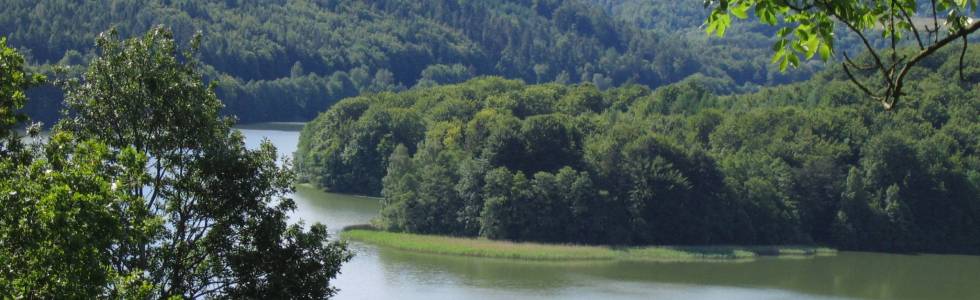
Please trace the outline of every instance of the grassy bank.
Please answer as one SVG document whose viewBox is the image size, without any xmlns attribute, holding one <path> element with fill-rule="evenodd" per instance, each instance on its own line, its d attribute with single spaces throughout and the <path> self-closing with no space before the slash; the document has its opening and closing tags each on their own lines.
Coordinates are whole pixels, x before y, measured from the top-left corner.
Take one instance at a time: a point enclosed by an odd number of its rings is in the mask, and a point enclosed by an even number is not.
<svg viewBox="0 0 980 300">
<path fill-rule="evenodd" d="M 615 248 L 617 247 L 524 243 L 479 239 L 397 233 L 371 230 L 363 226 L 353 227 L 341 232 L 341 237 L 348 240 L 359 241 L 380 246 L 426 253 L 495 258 L 534 260 L 612 260 L 645 261 L 731 261 L 752 259 L 761 256 L 804 257 L 836 254 L 836 250 L 825 248 L 801 246 L 714 246 L 684 247 L 662 246 Z"/>
</svg>

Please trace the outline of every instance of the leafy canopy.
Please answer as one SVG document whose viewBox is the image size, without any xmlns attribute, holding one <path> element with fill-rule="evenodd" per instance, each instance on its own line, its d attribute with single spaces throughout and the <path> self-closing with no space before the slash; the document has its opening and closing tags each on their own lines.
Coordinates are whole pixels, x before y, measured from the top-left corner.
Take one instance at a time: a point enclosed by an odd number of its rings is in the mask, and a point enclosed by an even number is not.
<svg viewBox="0 0 980 300">
<path fill-rule="evenodd" d="M 158 27 L 137 38 L 122 41 L 112 29 L 97 40 L 100 51 L 82 77 L 62 82 L 69 113 L 54 128 L 49 142 L 0 154 L 0 254 L 0 298 L 225 298 L 324 299 L 337 292 L 328 284 L 351 255 L 343 242 L 328 242 L 328 231 L 324 225 L 288 224 L 287 215 L 296 206 L 290 198 L 294 176 L 288 163 L 279 161 L 277 151 L 267 140 L 256 150 L 246 149 L 241 133 L 231 127 L 234 121 L 217 115 L 222 106 L 212 86 L 204 83 L 197 67 L 195 39 L 190 50 L 180 52 L 170 30 Z M 1 111 L 12 111 L 23 102 L 22 81 L 3 80 L 20 102 L 5 101 Z M 17 56 L 9 59 L 3 50 L 4 61 L 22 62 Z"/>
<path fill-rule="evenodd" d="M 529 84 L 490 76 L 457 84 L 393 93 L 370 94 L 344 100 L 304 127 L 296 157 L 300 178 L 327 190 L 379 194 L 384 197 L 376 226 L 392 231 L 524 241 L 601 244 L 825 244 L 847 249 L 976 253 L 980 247 L 980 198 L 980 160 L 977 139 L 980 134 L 980 52 L 970 52 L 967 82 L 948 82 L 956 73 L 956 49 L 946 49 L 913 74 L 906 108 L 889 113 L 878 109 L 832 67 L 805 83 L 763 88 L 754 93 L 717 97 L 704 89 L 712 80 L 697 77 L 653 90 L 637 85 L 602 90 L 592 85 Z"/>
<path fill-rule="evenodd" d="M 869 62 L 855 62 L 844 52 L 844 70 L 852 81 L 865 93 L 881 103 L 889 111 L 903 94 L 903 82 L 910 69 L 922 60 L 954 41 L 961 39 L 963 43 L 960 59 L 960 69 L 964 68 L 964 58 L 968 43 L 968 36 L 980 29 L 980 23 L 970 17 L 976 14 L 977 0 L 933 0 L 929 1 L 897 0 L 886 1 L 832 0 L 704 0 L 704 6 L 713 8 L 706 21 L 706 32 L 724 36 L 733 16 L 742 19 L 748 18 L 751 11 L 761 23 L 780 27 L 773 48 L 772 63 L 778 63 L 781 70 L 800 66 L 802 58 L 811 59 L 818 53 L 823 60 L 829 60 L 834 49 L 835 26 L 842 25 L 859 37 L 869 54 Z M 864 80 L 853 73 L 855 69 L 859 71 L 871 71 L 881 77 Z M 913 43 L 919 51 L 902 51 L 898 48 Z M 873 39 L 878 34 L 886 41 L 883 46 L 878 45 Z"/>
<path fill-rule="evenodd" d="M 18 112 L 26 103 L 25 89 L 40 83 L 45 79 L 40 75 L 30 75 L 24 72 L 24 58 L 12 48 L 7 47 L 7 41 L 5 37 L 0 37 L 0 155 L 13 149 L 20 140 L 14 138 L 13 127 L 25 121 L 28 117 Z"/>
</svg>

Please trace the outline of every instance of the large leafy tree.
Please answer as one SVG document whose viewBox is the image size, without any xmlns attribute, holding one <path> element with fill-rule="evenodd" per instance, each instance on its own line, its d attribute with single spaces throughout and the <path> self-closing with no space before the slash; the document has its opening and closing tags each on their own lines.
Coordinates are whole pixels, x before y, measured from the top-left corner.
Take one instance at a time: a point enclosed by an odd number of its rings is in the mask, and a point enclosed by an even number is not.
<svg viewBox="0 0 980 300">
<path fill-rule="evenodd" d="M 324 225 L 316 224 L 305 230 L 301 224 L 287 224 L 287 215 L 296 205 L 287 196 L 292 190 L 293 174 L 288 164 L 278 162 L 276 149 L 267 140 L 256 150 L 245 149 L 242 135 L 232 128 L 233 120 L 217 115 L 222 106 L 214 91 L 214 86 L 203 83 L 195 54 L 199 39 L 195 38 L 189 51 L 180 51 L 169 29 L 155 28 L 139 38 L 120 40 L 114 30 L 103 33 L 96 42 L 100 51 L 83 77 L 64 82 L 68 114 L 55 129 L 70 132 L 79 138 L 102 140 L 111 153 L 126 153 L 145 158 L 132 176 L 137 182 L 119 186 L 126 199 L 137 199 L 135 213 L 119 214 L 118 224 L 123 232 L 140 234 L 115 241 L 111 248 L 111 272 L 137 277 L 147 297 L 284 298 L 316 299 L 329 297 L 337 291 L 328 284 L 350 255 L 343 243 L 327 241 L 328 234 Z"/>
<path fill-rule="evenodd" d="M 0 38 L 0 205 L 0 298 L 90 298 L 105 294 L 109 285 L 115 285 L 124 291 L 129 285 L 125 279 L 110 270 L 110 245 L 126 236 L 120 229 L 116 215 L 124 214 L 128 198 L 113 188 L 116 184 L 128 182 L 123 175 L 110 185 L 111 178 L 109 174 L 125 170 L 135 156 L 117 157 L 116 164 L 106 163 L 112 160 L 105 145 L 95 142 L 77 142 L 67 133 L 54 134 L 45 147 L 25 148 L 21 136 L 14 129 L 28 119 L 19 112 L 27 100 L 23 90 L 42 81 L 42 77 L 25 73 L 23 56 L 6 46 L 5 39 Z M 35 137 L 37 130 L 30 130 Z"/>
<path fill-rule="evenodd" d="M 891 110 L 903 95 L 904 80 L 912 68 L 944 47 L 962 40 L 962 49 L 959 57 L 960 79 L 964 78 L 963 71 L 965 54 L 968 48 L 969 36 L 980 29 L 980 22 L 969 17 L 976 14 L 977 0 L 936 0 L 922 1 L 908 0 L 868 1 L 852 0 L 848 1 L 834 0 L 704 0 L 705 7 L 713 7 L 706 23 L 707 32 L 723 36 L 731 22 L 731 15 L 745 20 L 752 11 L 760 22 L 771 25 L 779 25 L 774 50 L 773 62 L 778 62 L 781 69 L 800 65 L 800 56 L 809 59 L 818 53 L 825 60 L 829 59 L 834 48 L 834 27 L 842 25 L 859 38 L 868 52 L 866 61 L 854 61 L 844 52 L 843 69 L 859 89 L 881 103 L 886 110 Z M 887 42 L 875 43 L 873 39 L 875 35 L 880 35 Z M 868 78 L 861 77 L 862 73 L 877 74 Z M 914 49 L 901 49 L 907 44 L 911 44 Z"/>
<path fill-rule="evenodd" d="M 0 297 L 27 298 L 92 298 L 108 296 L 142 298 L 150 295 L 152 285 L 141 278 L 139 272 L 123 274 L 112 268 L 119 243 L 129 240 L 147 240 L 148 234 L 160 229 L 159 222 L 152 218 L 144 218 L 140 224 L 125 224 L 131 219 L 120 216 L 138 215 L 143 211 L 140 199 L 126 193 L 125 189 L 139 182 L 139 171 L 145 159 L 130 149 L 114 154 L 102 143 L 95 141 L 78 142 L 70 134 L 62 132 L 53 135 L 40 154 L 30 156 L 32 162 L 22 163 L 7 159 L 0 160 L 0 220 Z"/>
</svg>

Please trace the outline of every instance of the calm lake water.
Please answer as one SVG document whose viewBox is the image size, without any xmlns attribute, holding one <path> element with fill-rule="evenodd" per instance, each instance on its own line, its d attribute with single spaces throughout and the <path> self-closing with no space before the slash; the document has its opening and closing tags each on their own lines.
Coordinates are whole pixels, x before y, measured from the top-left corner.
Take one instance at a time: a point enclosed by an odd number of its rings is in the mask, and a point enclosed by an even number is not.
<svg viewBox="0 0 980 300">
<path fill-rule="evenodd" d="M 355 242 L 351 245 L 357 255 L 342 268 L 342 274 L 332 283 L 341 289 L 336 299 L 586 299 L 595 300 L 618 299 L 980 299 L 980 256 L 936 255 L 906 255 L 842 252 L 836 256 L 799 259 L 764 258 L 749 262 L 715 263 L 634 263 L 602 262 L 550 263 L 429 255 L 380 248 Z M 334 232 L 347 225 L 366 223 L 378 213 L 378 199 L 326 193 L 301 185 L 294 196 L 298 207 L 292 220 L 324 223 Z M 295 152 L 301 124 L 261 124 L 241 127 L 250 147 L 256 147 L 262 139 L 270 139 L 284 156 Z"/>
</svg>

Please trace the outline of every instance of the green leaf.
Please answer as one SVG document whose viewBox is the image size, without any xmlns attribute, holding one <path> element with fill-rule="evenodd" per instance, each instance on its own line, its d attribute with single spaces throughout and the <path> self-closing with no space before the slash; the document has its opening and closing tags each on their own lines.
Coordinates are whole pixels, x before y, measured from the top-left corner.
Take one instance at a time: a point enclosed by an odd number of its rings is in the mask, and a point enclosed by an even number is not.
<svg viewBox="0 0 980 300">
<path fill-rule="evenodd" d="M 805 45 L 806 49 L 806 59 L 811 59 L 817 52 L 819 48 L 820 44 L 820 40 L 815 36 L 811 36 L 811 38 L 807 41 Z"/>
<path fill-rule="evenodd" d="M 785 54 L 785 50 L 779 49 L 781 50 L 776 51 L 773 56 L 770 63 L 772 64 L 776 64 Z"/>
<path fill-rule="evenodd" d="M 709 17 L 707 23 L 706 33 L 710 35 L 710 34 L 715 33 L 719 37 L 723 37 L 725 32 L 727 28 L 730 24 L 730 17 L 727 12 L 715 10 Z"/>
<path fill-rule="evenodd" d="M 785 48 L 785 44 L 787 43 L 787 40 L 783 39 L 781 39 L 779 40 L 773 44 L 772 49 L 773 52 L 775 52 L 779 51 L 784 48 Z"/>
<path fill-rule="evenodd" d="M 717 21 L 719 22 L 717 27 L 716 28 L 716 33 L 718 37 L 723 37 L 727 29 L 727 28 L 730 24 L 730 16 L 727 14 L 721 14 L 720 16 L 719 14 Z"/>
<path fill-rule="evenodd" d="M 806 48 L 805 50 L 804 47 L 801 43 L 801 41 L 793 41 L 795 42 L 791 44 L 793 49 L 794 50 L 799 53 L 802 53 L 806 52 Z"/>
<path fill-rule="evenodd" d="M 788 35 L 791 29 L 788 27 L 783 27 L 776 32 L 776 35 L 781 38 L 782 38 Z"/>
<path fill-rule="evenodd" d="M 731 8 L 731 13 L 740 19 L 744 19 L 748 18 L 747 9 L 748 11 L 749 6 L 743 4 L 735 7 Z"/>
<path fill-rule="evenodd" d="M 822 60 L 826 61 L 829 60 L 832 53 L 831 48 L 828 44 L 824 43 L 821 43 L 818 48 L 818 50 Z"/>
<path fill-rule="evenodd" d="M 774 25 L 776 24 L 778 20 L 775 14 L 770 11 L 766 11 L 766 13 L 763 18 L 764 18 L 765 22 L 770 25 Z"/>
</svg>

